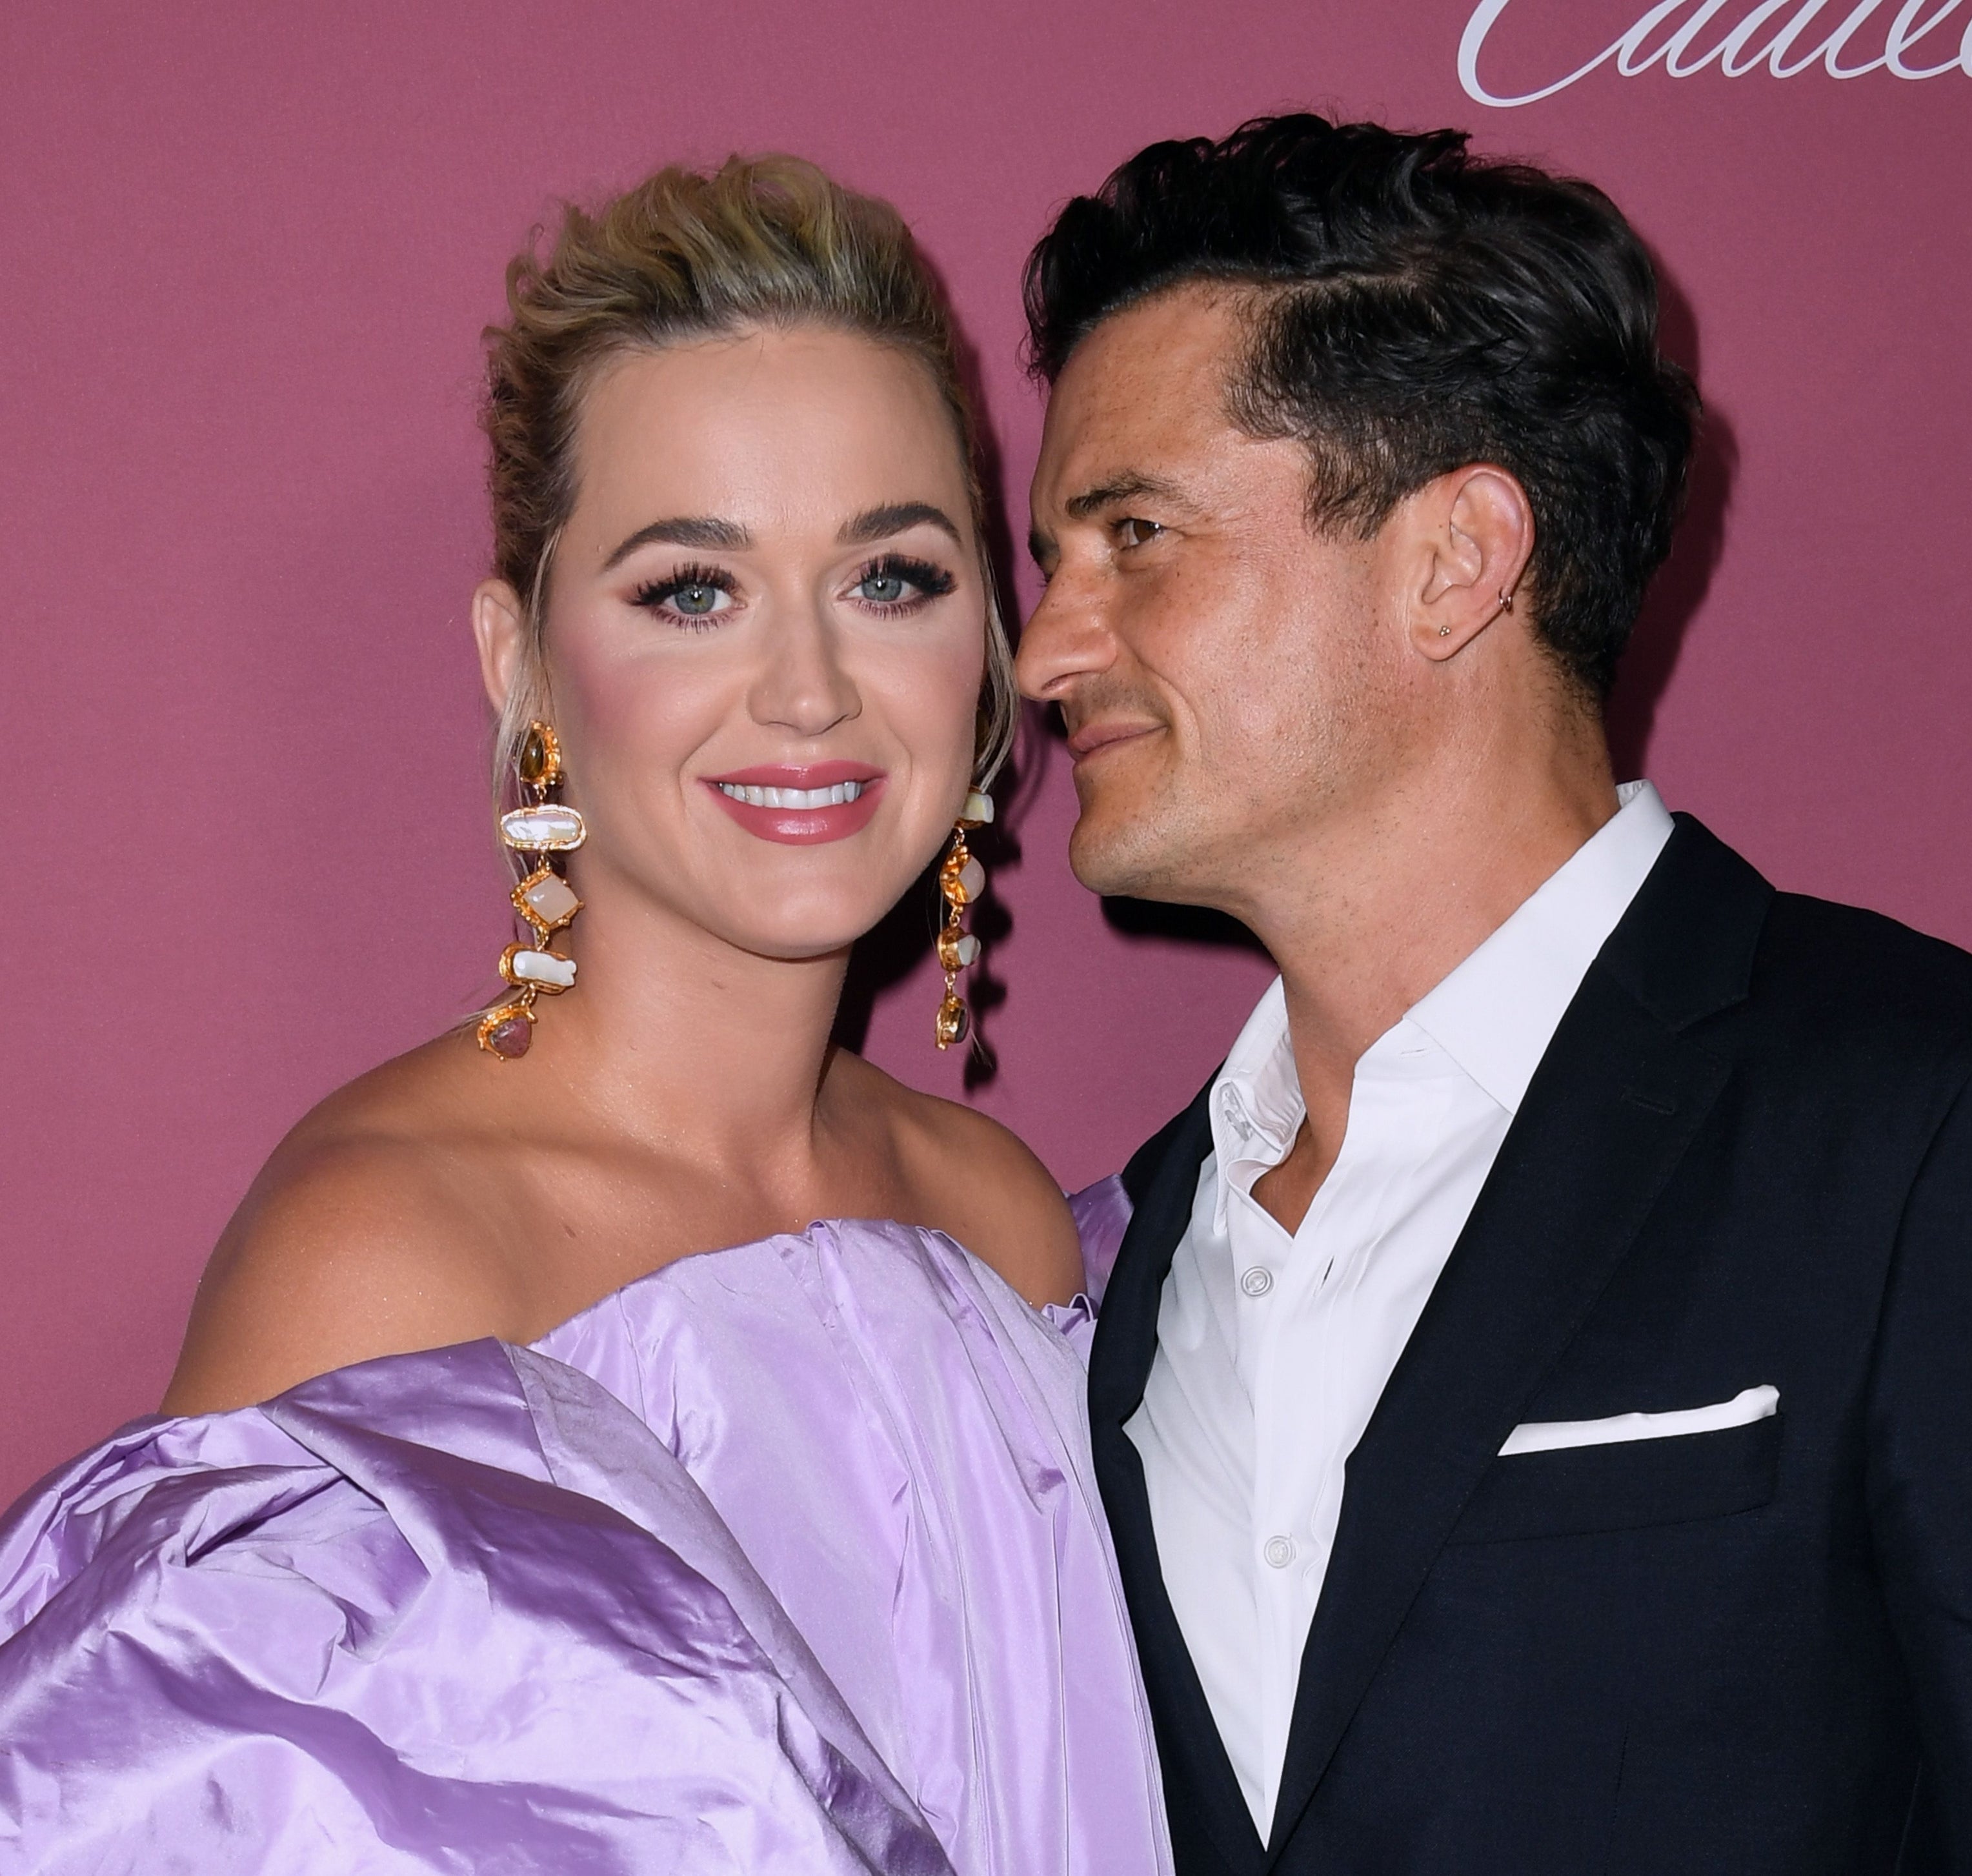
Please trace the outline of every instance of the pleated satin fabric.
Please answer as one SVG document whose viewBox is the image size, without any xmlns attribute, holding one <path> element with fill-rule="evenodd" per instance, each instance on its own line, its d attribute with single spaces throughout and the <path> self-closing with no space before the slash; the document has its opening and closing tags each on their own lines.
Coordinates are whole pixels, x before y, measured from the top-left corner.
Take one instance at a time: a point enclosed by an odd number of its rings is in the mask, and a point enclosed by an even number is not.
<svg viewBox="0 0 1972 1876">
<path fill-rule="evenodd" d="M 769 1872 L 935 1876 L 1152 1876 L 1170 1868 L 1150 1726 L 1088 1455 L 1082 1370 L 1087 1309 L 1035 1312 L 948 1238 L 892 1223 L 849 1221 L 683 1260 L 631 1285 L 524 1349 L 489 1341 L 370 1362 L 317 1378 L 259 1408 L 136 1423 L 45 1481 L 0 1523 L 0 1872 Z"/>
<path fill-rule="evenodd" d="M 1085 1295 L 1092 1306 L 1099 1309 L 1133 1213 L 1131 1203 L 1119 1175 L 1109 1176 L 1072 1195 L 1069 1203 L 1080 1238 L 1085 1274 Z M 1092 1321 L 1088 1332 L 1092 1336 Z"/>
</svg>

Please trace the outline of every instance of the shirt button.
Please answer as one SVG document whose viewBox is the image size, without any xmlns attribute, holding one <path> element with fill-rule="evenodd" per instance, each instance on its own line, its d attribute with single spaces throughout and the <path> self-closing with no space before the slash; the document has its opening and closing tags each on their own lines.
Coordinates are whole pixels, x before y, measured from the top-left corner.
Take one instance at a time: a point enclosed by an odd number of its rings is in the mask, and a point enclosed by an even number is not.
<svg viewBox="0 0 1972 1876">
<path fill-rule="evenodd" d="M 1253 1266 L 1245 1271 L 1239 1280 L 1241 1289 L 1249 1298 L 1259 1298 L 1267 1295 L 1272 1287 L 1273 1280 L 1270 1272 L 1262 1266 Z"/>
<path fill-rule="evenodd" d="M 1277 1535 L 1268 1539 L 1263 1547 L 1262 1554 L 1267 1564 L 1274 1569 L 1284 1569 L 1292 1561 L 1295 1554 L 1295 1548 L 1291 1540 L 1284 1536 Z"/>
</svg>

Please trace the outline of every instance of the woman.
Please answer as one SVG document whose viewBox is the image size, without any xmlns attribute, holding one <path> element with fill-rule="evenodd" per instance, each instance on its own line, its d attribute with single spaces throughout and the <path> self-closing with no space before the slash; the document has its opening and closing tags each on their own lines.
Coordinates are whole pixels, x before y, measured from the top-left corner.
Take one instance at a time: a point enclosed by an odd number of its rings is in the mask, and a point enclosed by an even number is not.
<svg viewBox="0 0 1972 1876">
<path fill-rule="evenodd" d="M 1011 723 L 1008 660 L 981 543 L 981 495 L 946 315 L 898 217 L 789 159 L 661 173 L 509 270 L 510 322 L 488 335 L 495 570 L 472 604 L 527 933 L 501 960 L 510 994 L 475 1024 L 378 1069 L 324 1103 L 276 1151 L 214 1253 L 165 1407 L 45 1483 L 0 1531 L 0 1869 L 1150 1871 L 1167 1861 L 1148 1728 L 1086 1456 L 1076 1353 L 1082 1262 L 1069 1211 L 1033 1157 L 991 1121 L 904 1088 L 829 1041 L 848 951 L 948 842 L 941 1044 L 962 1033 L 963 907 L 980 884 L 964 844 Z"/>
</svg>

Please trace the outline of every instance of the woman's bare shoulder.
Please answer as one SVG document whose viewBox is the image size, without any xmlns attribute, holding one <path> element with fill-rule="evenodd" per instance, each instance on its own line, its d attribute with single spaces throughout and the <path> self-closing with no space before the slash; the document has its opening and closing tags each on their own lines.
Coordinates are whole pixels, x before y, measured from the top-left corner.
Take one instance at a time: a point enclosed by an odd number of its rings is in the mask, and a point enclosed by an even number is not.
<svg viewBox="0 0 1972 1876">
<path fill-rule="evenodd" d="M 1031 1304 L 1068 1302 L 1083 1282 L 1079 1236 L 1060 1188 L 1033 1151 L 1010 1129 L 970 1107 L 909 1087 L 859 1060 L 864 1097 L 882 1102 L 891 1119 L 908 1178 L 924 1198 L 927 1221 L 975 1253 Z"/>
<path fill-rule="evenodd" d="M 501 1331 L 513 1309 L 501 1259 L 489 1250 L 482 1157 L 448 1116 L 447 1039 L 384 1065 L 331 1096 L 302 1120 L 272 1155 L 223 1234 L 201 1279 L 181 1357 L 163 1406 L 167 1413 L 203 1413 L 263 1400 L 312 1376 L 376 1356 L 451 1344 Z"/>
</svg>

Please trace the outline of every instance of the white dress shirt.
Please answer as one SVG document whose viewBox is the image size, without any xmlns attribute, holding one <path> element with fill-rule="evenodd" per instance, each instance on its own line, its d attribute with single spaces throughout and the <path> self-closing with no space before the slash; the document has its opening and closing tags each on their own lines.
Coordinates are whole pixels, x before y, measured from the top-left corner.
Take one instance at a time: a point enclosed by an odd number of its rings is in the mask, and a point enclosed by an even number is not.
<svg viewBox="0 0 1972 1876">
<path fill-rule="evenodd" d="M 1213 1150 L 1201 1165 L 1193 1214 L 1161 1296 L 1157 1344 L 1143 1401 L 1125 1429 L 1141 1456 L 1164 1580 L 1217 1725 L 1262 1839 L 1269 1834 L 1306 1636 L 1321 1593 L 1340 1515 L 1345 1460 L 1360 1438 L 1474 1203 L 1536 1067 L 1592 961 L 1634 898 L 1673 830 L 1670 816 L 1649 783 L 1619 789 L 1620 810 L 1496 931 L 1373 1044 L 1357 1064 L 1342 1147 L 1297 1231 L 1289 1234 L 1251 1195 L 1255 1181 L 1286 1155 L 1304 1114 L 1278 979 L 1246 1023 L 1210 1095 Z"/>
</svg>

